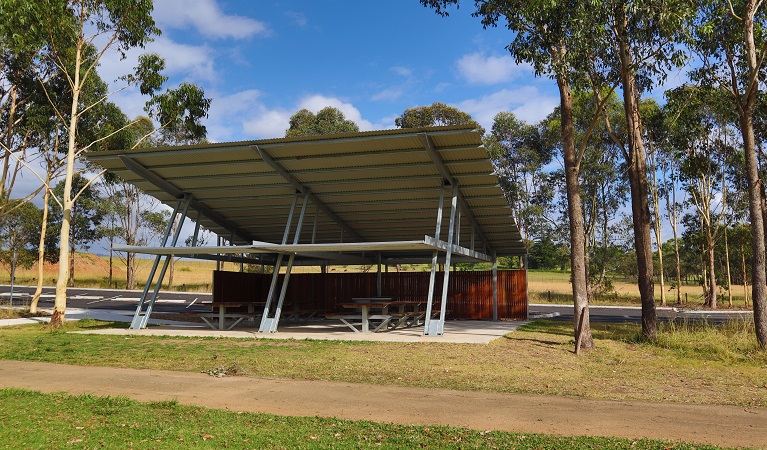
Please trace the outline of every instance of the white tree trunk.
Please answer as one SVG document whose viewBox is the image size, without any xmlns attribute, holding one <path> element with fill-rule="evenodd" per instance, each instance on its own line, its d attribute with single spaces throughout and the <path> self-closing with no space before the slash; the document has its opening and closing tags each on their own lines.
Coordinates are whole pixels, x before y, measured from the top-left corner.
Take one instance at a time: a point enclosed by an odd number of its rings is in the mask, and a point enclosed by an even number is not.
<svg viewBox="0 0 767 450">
<path fill-rule="evenodd" d="M 44 194 L 43 213 L 41 227 L 41 232 L 38 249 L 38 272 L 37 287 L 30 305 L 30 312 L 34 314 L 37 313 L 38 304 L 42 291 L 44 276 L 44 266 L 45 260 L 44 256 L 45 252 L 45 239 L 47 228 L 47 221 L 49 209 L 48 204 L 50 196 L 50 191 L 49 187 L 50 181 L 50 170 L 46 177 L 46 184 Z"/>
<path fill-rule="evenodd" d="M 53 314 L 50 322 L 52 328 L 62 327 L 65 318 L 67 294 L 67 284 L 69 276 L 69 248 L 71 211 L 73 203 L 72 196 L 72 182 L 73 184 L 78 118 L 78 106 L 81 87 L 80 82 L 80 67 L 82 55 L 83 43 L 80 39 L 77 45 L 75 60 L 75 72 L 73 82 L 73 92 L 70 121 L 68 132 L 68 145 L 66 163 L 65 182 L 62 203 L 63 214 L 60 234 L 58 272 L 56 283 L 56 291 Z"/>
</svg>

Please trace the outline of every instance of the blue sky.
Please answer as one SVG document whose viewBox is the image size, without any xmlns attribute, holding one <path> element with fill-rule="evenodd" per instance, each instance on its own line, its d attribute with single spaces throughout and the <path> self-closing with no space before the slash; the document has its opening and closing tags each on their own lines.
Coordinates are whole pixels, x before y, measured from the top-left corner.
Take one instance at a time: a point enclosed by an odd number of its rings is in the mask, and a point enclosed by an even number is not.
<svg viewBox="0 0 767 450">
<path fill-rule="evenodd" d="M 393 0 L 375 3 L 351 0 L 236 1 L 232 0 L 156 0 L 154 17 L 163 34 L 142 51 L 131 51 L 123 62 L 116 54 L 106 54 L 99 71 L 106 82 L 128 72 L 141 52 L 157 52 L 167 60 L 171 86 L 185 80 L 200 85 L 213 100 L 207 124 L 209 139 L 216 142 L 277 137 L 283 137 L 290 116 L 303 107 L 315 112 L 326 106 L 335 106 L 364 130 L 394 128 L 394 119 L 407 108 L 441 101 L 469 113 L 488 129 L 496 113 L 509 110 L 525 121 L 534 122 L 547 116 L 559 102 L 554 82 L 546 78 L 536 78 L 528 65 L 517 65 L 504 48 L 511 40 L 511 33 L 504 28 L 484 30 L 478 18 L 471 17 L 471 1 L 444 19 L 414 0 Z M 143 100 L 135 89 L 117 93 L 112 99 L 131 117 L 142 113 Z"/>
</svg>

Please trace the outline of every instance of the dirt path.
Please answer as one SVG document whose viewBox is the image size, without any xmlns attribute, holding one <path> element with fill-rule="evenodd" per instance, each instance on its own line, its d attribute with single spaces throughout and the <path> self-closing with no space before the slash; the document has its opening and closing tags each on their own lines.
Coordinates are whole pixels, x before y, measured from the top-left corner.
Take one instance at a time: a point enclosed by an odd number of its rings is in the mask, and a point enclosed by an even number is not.
<svg viewBox="0 0 767 450">
<path fill-rule="evenodd" d="M 632 438 L 644 437 L 731 446 L 767 447 L 767 409 L 702 405 L 668 404 L 628 401 L 613 401 L 546 396 L 486 393 L 331 382 L 240 377 L 215 378 L 205 374 L 165 371 L 79 366 L 32 362 L 0 361 L 0 387 L 18 387 L 51 392 L 66 391 L 74 394 L 123 395 L 141 401 L 177 399 L 180 403 L 223 409 L 298 416 L 323 416 L 408 424 L 461 426 L 481 430 L 500 430 L 568 435 L 614 436 Z"/>
</svg>

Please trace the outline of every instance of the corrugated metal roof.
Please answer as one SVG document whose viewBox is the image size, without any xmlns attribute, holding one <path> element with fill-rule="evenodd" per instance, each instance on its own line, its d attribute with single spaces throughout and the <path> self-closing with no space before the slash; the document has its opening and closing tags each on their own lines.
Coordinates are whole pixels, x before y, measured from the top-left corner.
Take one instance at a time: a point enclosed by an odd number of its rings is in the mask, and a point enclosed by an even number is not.
<svg viewBox="0 0 767 450">
<path fill-rule="evenodd" d="M 265 140 L 92 153 L 87 158 L 171 206 L 179 193 L 191 194 L 195 200 L 193 209 L 208 209 L 217 213 L 215 221 L 207 216 L 201 219 L 203 226 L 224 237 L 229 237 L 235 227 L 240 241 L 281 242 L 289 210 L 296 188 L 306 189 L 364 242 L 379 242 L 423 239 L 423 235 L 434 235 L 440 192 L 445 174 L 457 182 L 464 206 L 470 210 L 461 212 L 461 243 L 467 247 L 474 226 L 477 249 L 483 250 L 478 236 L 483 235 L 488 239 L 486 252 L 494 251 L 500 256 L 525 254 L 522 239 L 478 132 L 463 126 L 397 130 L 387 130 L 339 135 Z M 315 242 L 324 244 L 353 241 L 347 232 L 342 238 L 341 224 L 320 211 Z M 138 175 L 135 167 L 126 167 L 126 157 L 166 182 L 171 188 L 154 185 L 144 174 Z M 310 204 L 304 226 L 302 244 L 311 240 L 315 206 Z M 446 238 L 451 190 L 447 188 L 445 200 L 446 207 L 441 236 Z M 293 181 L 286 179 L 280 171 L 289 173 Z M 197 219 L 198 211 L 191 211 L 190 217 Z M 265 152 L 267 160 L 263 159 L 258 150 Z M 276 170 L 270 163 L 276 163 L 281 170 Z"/>
</svg>

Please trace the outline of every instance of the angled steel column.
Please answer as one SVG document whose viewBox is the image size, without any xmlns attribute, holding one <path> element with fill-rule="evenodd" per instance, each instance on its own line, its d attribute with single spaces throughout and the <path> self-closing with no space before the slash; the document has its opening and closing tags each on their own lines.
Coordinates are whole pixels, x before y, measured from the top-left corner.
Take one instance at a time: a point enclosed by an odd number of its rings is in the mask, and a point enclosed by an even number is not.
<svg viewBox="0 0 767 450">
<path fill-rule="evenodd" d="M 432 307 L 436 275 L 436 269 L 438 256 L 438 252 L 433 250 L 429 287 L 427 298 L 427 306 L 426 315 L 424 321 L 424 334 L 428 334 L 427 331 L 429 329 L 431 321 Z M 444 182 L 440 188 L 440 197 L 437 216 L 435 235 L 435 239 L 439 239 L 442 222 L 445 188 L 444 190 Z"/>
<path fill-rule="evenodd" d="M 147 295 L 154 277 L 161 258 L 161 256 L 157 255 L 148 276 L 148 279 L 145 285 L 141 298 L 140 298 L 129 329 L 140 329 L 141 315 Z M 162 239 L 162 246 L 165 246 L 172 230 L 172 224 L 180 208 L 183 199 L 178 199 L 175 207 L 167 226 Z"/>
<path fill-rule="evenodd" d="M 261 323 L 259 328 L 259 332 L 263 332 L 268 329 L 268 315 L 276 287 L 283 258 L 283 254 L 279 252 L 273 270 L 273 275 L 271 280 L 270 287 L 265 304 Z M 296 193 L 292 202 L 289 213 L 281 244 L 285 246 L 289 235 L 293 216 L 298 199 L 300 193 Z"/>
<path fill-rule="evenodd" d="M 452 194 L 450 222 L 448 232 L 447 249 L 443 275 L 443 283 L 439 319 L 437 322 L 433 321 L 429 321 L 429 327 L 424 329 L 424 333 L 430 335 L 442 335 L 444 332 L 444 324 L 446 313 L 448 291 L 449 283 L 450 267 L 455 226 L 458 196 L 458 186 L 456 184 L 452 186 L 453 190 Z"/>
<path fill-rule="evenodd" d="M 276 332 L 280 319 L 282 308 L 288 285 L 296 253 L 294 252 L 290 254 L 290 255 L 278 302 L 276 307 L 274 317 L 269 322 L 268 332 Z M 294 237 L 293 244 L 295 245 L 299 243 L 300 236 L 307 206 L 310 200 L 310 196 L 307 194 L 304 198 Z"/>
<path fill-rule="evenodd" d="M 161 270 L 151 298 L 141 322 L 140 328 L 146 328 L 147 323 L 152 311 L 152 310 L 171 259 L 173 254 L 166 256 L 163 266 Z M 190 195 L 186 195 L 184 209 L 173 237 L 171 244 L 172 247 L 176 245 L 184 222 L 190 206 L 192 197 Z M 174 222 L 175 218 L 169 222 L 172 224 Z"/>
</svg>

